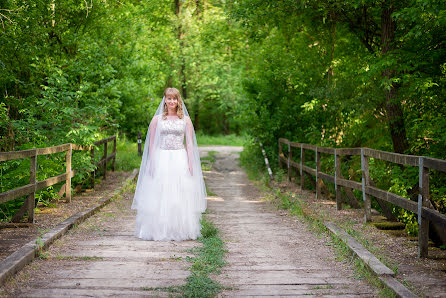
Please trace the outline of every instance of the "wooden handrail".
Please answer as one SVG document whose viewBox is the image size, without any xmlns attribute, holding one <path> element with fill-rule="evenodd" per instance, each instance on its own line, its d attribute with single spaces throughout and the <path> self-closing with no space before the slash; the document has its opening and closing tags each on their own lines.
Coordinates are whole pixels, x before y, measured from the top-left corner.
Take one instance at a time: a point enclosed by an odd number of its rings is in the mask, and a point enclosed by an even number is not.
<svg viewBox="0 0 446 298">
<path fill-rule="evenodd" d="M 419 246 L 418 253 L 419 257 L 427 257 L 428 253 L 428 229 L 430 221 L 446 229 L 446 216 L 435 210 L 429 200 L 429 169 L 446 172 L 446 160 L 431 158 L 431 157 L 400 154 L 367 148 L 332 148 L 316 146 L 311 144 L 307 144 L 291 142 L 284 138 L 279 138 L 279 167 L 282 168 L 282 164 L 286 164 L 288 171 L 288 179 L 289 181 L 293 167 L 300 176 L 300 180 L 301 188 L 304 189 L 305 183 L 305 175 L 311 178 L 311 175 L 316 176 L 312 183 L 316 185 L 316 198 L 320 195 L 321 189 L 324 185 L 322 180 L 334 183 L 336 192 L 336 202 L 337 210 L 342 209 L 341 198 L 341 193 L 340 189 L 343 188 L 347 193 L 354 189 L 362 191 L 363 195 L 365 220 L 367 222 L 371 221 L 370 195 L 376 198 L 385 212 L 386 205 L 379 202 L 388 202 L 412 212 L 418 215 L 419 235 Z M 419 186 L 420 192 L 418 198 L 418 202 L 414 202 L 391 192 L 385 191 L 380 189 L 375 186 L 369 175 L 369 166 L 368 162 L 369 158 L 373 158 L 403 165 L 419 167 Z M 341 174 L 340 167 L 341 161 L 340 156 L 361 156 L 361 166 L 362 180 L 361 182 L 345 179 Z M 334 155 L 335 165 L 335 176 L 321 172 L 321 153 Z M 314 168 L 305 165 L 305 150 L 310 150 L 315 152 L 316 167 Z M 300 163 L 290 160 L 293 155 L 292 148 L 300 148 Z M 288 145 L 288 154 L 282 153 L 282 144 Z"/>
<path fill-rule="evenodd" d="M 92 161 L 96 168 L 102 166 L 105 180 L 106 176 L 107 161 L 113 160 L 112 167 L 112 171 L 115 171 L 116 153 L 116 135 L 97 141 L 93 144 L 98 145 L 104 144 L 104 156 L 95 164 L 94 157 L 94 146 L 84 146 L 69 143 L 50 147 L 30 149 L 21 151 L 7 152 L 0 152 L 0 162 L 3 161 L 26 158 L 31 158 L 30 173 L 30 184 L 0 193 L 0 203 L 4 203 L 22 196 L 29 195 L 22 206 L 13 217 L 12 221 L 17 222 L 22 218 L 26 211 L 28 211 L 28 222 L 34 223 L 34 210 L 35 192 L 40 189 L 65 181 L 63 186 L 64 192 L 58 194 L 62 196 L 65 191 L 67 203 L 71 201 L 71 178 L 75 176 L 76 171 L 71 169 L 72 150 L 87 151 L 91 152 Z M 53 153 L 66 152 L 66 171 L 62 174 L 48 178 L 42 181 L 36 181 L 37 163 L 37 156 L 42 155 L 55 154 Z M 107 145 L 109 141 L 114 141 L 113 148 L 113 152 L 107 156 Z M 96 170 L 93 170 L 92 179 L 93 177 L 93 189 Z"/>
</svg>

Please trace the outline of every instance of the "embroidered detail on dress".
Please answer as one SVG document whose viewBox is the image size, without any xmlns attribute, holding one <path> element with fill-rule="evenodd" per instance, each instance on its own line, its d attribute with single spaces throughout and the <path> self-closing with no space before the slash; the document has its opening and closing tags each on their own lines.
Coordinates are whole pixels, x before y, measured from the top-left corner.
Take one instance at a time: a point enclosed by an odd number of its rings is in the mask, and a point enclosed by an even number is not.
<svg viewBox="0 0 446 298">
<path fill-rule="evenodd" d="M 183 143 L 184 139 L 185 125 L 185 121 L 182 119 L 165 119 L 167 120 L 161 120 L 160 130 L 161 142 L 160 148 L 164 150 L 175 150 L 184 149 L 184 145 Z"/>
</svg>

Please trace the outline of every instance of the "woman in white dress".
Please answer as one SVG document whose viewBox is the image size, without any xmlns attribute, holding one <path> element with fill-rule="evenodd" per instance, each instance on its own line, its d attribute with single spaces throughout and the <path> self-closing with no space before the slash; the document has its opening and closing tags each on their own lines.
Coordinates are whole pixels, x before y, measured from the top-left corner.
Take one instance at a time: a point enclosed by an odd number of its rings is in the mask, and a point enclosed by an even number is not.
<svg viewBox="0 0 446 298">
<path fill-rule="evenodd" d="M 135 236 L 147 240 L 176 240 L 197 239 L 200 235 L 200 227 L 201 214 L 206 208 L 206 191 L 203 179 L 199 155 L 194 129 L 190 118 L 179 92 L 176 88 L 166 88 L 163 99 L 148 128 L 137 184 L 131 209 L 137 209 Z"/>
</svg>

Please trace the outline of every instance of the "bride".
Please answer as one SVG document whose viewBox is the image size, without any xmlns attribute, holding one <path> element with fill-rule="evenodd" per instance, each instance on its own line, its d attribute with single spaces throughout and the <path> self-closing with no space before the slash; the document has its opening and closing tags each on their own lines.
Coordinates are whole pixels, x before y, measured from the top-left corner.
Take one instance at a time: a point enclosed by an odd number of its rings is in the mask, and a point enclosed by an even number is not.
<svg viewBox="0 0 446 298">
<path fill-rule="evenodd" d="M 206 208 L 206 191 L 203 178 L 195 133 L 191 120 L 177 88 L 166 88 L 164 96 L 148 128 L 137 184 L 131 209 L 137 209 L 135 236 L 147 240 L 177 240 L 195 239 L 200 236 L 200 227 L 201 214 Z"/>
</svg>

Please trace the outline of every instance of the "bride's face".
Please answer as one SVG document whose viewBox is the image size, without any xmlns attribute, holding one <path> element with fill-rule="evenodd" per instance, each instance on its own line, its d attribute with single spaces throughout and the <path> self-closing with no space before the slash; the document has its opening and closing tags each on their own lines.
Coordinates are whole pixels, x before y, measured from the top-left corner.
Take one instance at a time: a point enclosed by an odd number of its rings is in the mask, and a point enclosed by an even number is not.
<svg viewBox="0 0 446 298">
<path fill-rule="evenodd" d="M 172 95 L 167 95 L 165 99 L 167 105 L 169 109 L 176 109 L 178 105 L 178 99 Z"/>
</svg>

